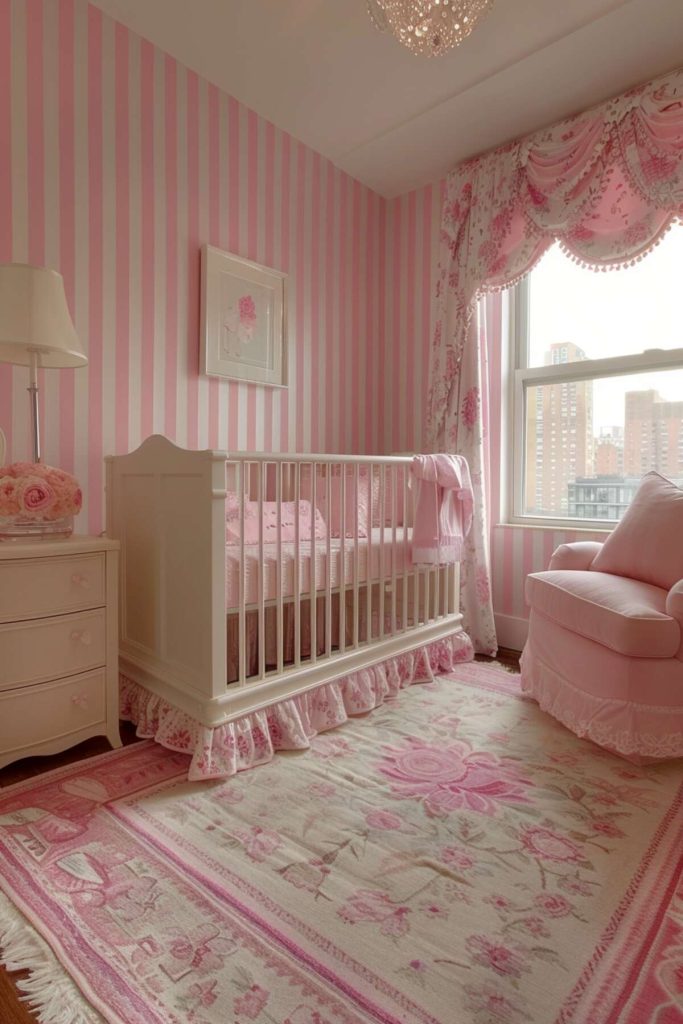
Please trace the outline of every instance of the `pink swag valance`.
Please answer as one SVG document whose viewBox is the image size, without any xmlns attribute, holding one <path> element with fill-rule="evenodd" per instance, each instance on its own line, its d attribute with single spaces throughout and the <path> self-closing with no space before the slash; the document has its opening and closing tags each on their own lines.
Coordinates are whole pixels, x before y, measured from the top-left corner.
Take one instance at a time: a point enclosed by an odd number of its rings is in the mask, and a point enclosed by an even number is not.
<svg viewBox="0 0 683 1024">
<path fill-rule="evenodd" d="M 464 163 L 449 175 L 442 212 L 436 326 L 432 357 L 429 405 L 429 434 L 433 450 L 454 449 L 457 443 L 459 415 L 453 415 L 453 391 L 477 298 L 484 292 L 508 286 L 530 271 L 546 249 L 558 238 L 571 257 L 596 269 L 625 265 L 642 257 L 661 237 L 673 220 L 683 216 L 683 72 L 682 68 L 557 125 Z"/>
</svg>

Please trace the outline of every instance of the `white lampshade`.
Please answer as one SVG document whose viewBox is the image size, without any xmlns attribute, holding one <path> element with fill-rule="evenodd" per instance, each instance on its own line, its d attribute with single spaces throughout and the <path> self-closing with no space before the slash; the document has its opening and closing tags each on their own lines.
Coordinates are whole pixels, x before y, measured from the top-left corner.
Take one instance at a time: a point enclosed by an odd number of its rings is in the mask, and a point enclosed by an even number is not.
<svg viewBox="0 0 683 1024">
<path fill-rule="evenodd" d="M 0 361 L 20 365 L 31 365 L 31 353 L 37 353 L 39 367 L 62 368 L 84 366 L 88 361 L 75 330 L 67 304 L 62 276 L 52 269 L 15 263 L 0 264 Z"/>
</svg>

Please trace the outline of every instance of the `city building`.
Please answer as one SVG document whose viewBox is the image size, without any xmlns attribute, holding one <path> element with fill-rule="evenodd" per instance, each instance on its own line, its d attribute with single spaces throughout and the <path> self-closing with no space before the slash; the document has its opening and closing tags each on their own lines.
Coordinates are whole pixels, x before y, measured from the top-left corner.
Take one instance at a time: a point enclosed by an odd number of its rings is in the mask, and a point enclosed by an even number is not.
<svg viewBox="0 0 683 1024">
<path fill-rule="evenodd" d="M 676 477 L 683 474 L 683 401 L 664 401 L 656 390 L 626 392 L 625 401 L 624 474 L 639 476 L 654 469 L 669 477 Z"/>
<path fill-rule="evenodd" d="M 641 481 L 641 477 L 629 477 L 614 475 L 601 474 L 589 477 L 581 477 L 568 484 L 568 516 L 584 519 L 599 519 L 617 521 L 622 517 L 633 497 Z"/>
<path fill-rule="evenodd" d="M 579 477 L 589 476 L 593 470 L 593 381 L 574 381 L 529 388 L 527 408 L 526 508 L 529 513 L 568 515 L 568 485 Z M 545 356 L 545 365 L 580 361 L 586 359 L 585 351 L 571 342 L 553 343 Z"/>
</svg>

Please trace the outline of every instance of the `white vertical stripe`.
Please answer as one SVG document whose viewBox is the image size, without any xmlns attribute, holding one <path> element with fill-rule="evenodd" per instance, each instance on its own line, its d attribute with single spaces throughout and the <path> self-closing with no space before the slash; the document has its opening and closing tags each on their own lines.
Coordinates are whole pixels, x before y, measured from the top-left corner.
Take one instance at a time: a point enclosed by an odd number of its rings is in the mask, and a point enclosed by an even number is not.
<svg viewBox="0 0 683 1024">
<path fill-rule="evenodd" d="M 102 21 L 102 51 L 103 69 L 102 90 L 103 230 L 102 277 L 103 301 L 102 344 L 102 434 L 104 455 L 113 453 L 115 449 L 116 309 L 116 178 L 115 174 L 116 160 L 115 130 L 116 124 L 115 99 L 115 22 L 105 17 Z"/>
<path fill-rule="evenodd" d="M 142 299 L 141 286 L 142 209 L 141 188 L 140 81 L 140 38 L 131 32 L 129 38 L 129 130 L 128 134 L 129 154 L 129 227 L 130 235 L 129 268 L 129 450 L 136 448 L 141 442 L 141 419 L 142 403 L 149 400 L 149 396 L 143 396 L 141 392 L 142 339 L 141 332 Z"/>
<path fill-rule="evenodd" d="M 177 172 L 177 198 L 176 205 L 177 231 L 177 271 L 176 276 L 177 298 L 177 313 L 176 436 L 177 444 L 187 447 L 188 441 L 188 286 L 188 250 L 187 241 L 188 219 L 188 184 L 187 180 L 188 160 L 187 131 L 187 70 L 182 64 L 176 64 L 177 144 L 176 156 Z"/>
<path fill-rule="evenodd" d="M 167 253 L 166 249 L 165 120 L 166 97 L 165 90 L 165 55 L 155 48 L 154 53 L 154 184 L 155 298 L 154 321 L 154 405 L 153 428 L 155 433 L 164 433 L 165 395 L 164 389 L 166 354 L 166 271 Z"/>
<path fill-rule="evenodd" d="M 195 268 L 199 269 L 200 245 L 209 240 L 209 145 L 208 122 L 208 86 L 206 81 L 200 78 L 198 82 L 198 236 L 199 246 L 193 248 L 188 257 L 195 262 Z M 200 374 L 198 381 L 198 445 L 200 449 L 209 447 L 209 386 L 207 376 Z M 193 357 L 198 372 L 199 362 L 199 350 L 196 346 Z M 198 336 L 198 323 L 193 329 L 193 336 Z M 199 274 L 196 278 L 199 287 Z"/>
<path fill-rule="evenodd" d="M 89 190 L 88 71 L 88 7 L 84 4 L 75 4 L 74 68 L 75 174 L 74 188 L 75 200 L 75 296 L 74 325 L 87 353 L 89 340 Z M 89 489 L 88 457 L 89 367 L 77 369 L 75 376 L 75 474 L 80 483 L 84 501 L 76 528 L 82 531 L 88 521 Z"/>
<path fill-rule="evenodd" d="M 23 0 L 13 0 L 11 9 L 12 43 L 11 161 L 12 181 L 12 259 L 16 262 L 28 262 L 28 203 L 27 156 L 26 31 L 26 7 Z M 19 367 L 13 370 L 12 381 L 12 460 L 30 458 L 29 409 L 26 389 L 28 382 L 26 369 Z"/>
<path fill-rule="evenodd" d="M 228 100 L 226 95 L 220 91 L 218 100 L 219 132 L 219 228 L 218 238 L 220 247 L 227 252 L 228 246 L 228 196 L 225 184 L 228 178 Z M 229 386 L 227 381 L 219 380 L 219 404 L 218 425 L 219 445 L 223 448 L 228 449 L 228 394 Z M 203 344 L 202 338 L 199 344 Z"/>
<path fill-rule="evenodd" d="M 302 393 L 298 398 L 299 415 L 303 418 L 302 450 L 306 452 L 311 450 L 312 411 L 311 404 L 312 393 L 311 372 L 312 341 L 311 306 L 312 278 L 313 271 L 311 253 L 312 223 L 312 151 L 307 147 L 304 154 L 304 193 L 309 200 L 304 208 L 302 250 L 303 264 L 299 269 L 303 275 L 302 290 L 303 308 L 300 312 L 300 321 L 302 325 L 302 334 L 299 345 L 302 361 Z"/>
<path fill-rule="evenodd" d="M 43 3 L 43 35 L 44 39 L 43 86 L 44 175 L 43 179 L 45 210 L 45 265 L 60 270 L 60 232 L 59 121 L 58 117 L 59 103 L 58 48 L 49 44 L 59 37 L 59 14 L 58 5 Z M 45 398 L 45 415 L 41 430 L 43 445 L 43 459 L 48 464 L 59 465 L 59 402 L 60 370 L 50 370 L 43 373 L 42 391 Z"/>
</svg>

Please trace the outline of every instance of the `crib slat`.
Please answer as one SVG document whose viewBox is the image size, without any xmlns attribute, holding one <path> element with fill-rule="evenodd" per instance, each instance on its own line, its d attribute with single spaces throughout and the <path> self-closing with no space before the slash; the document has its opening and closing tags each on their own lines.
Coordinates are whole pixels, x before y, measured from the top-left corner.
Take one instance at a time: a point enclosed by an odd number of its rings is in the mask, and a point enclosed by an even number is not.
<svg viewBox="0 0 683 1024">
<path fill-rule="evenodd" d="M 380 568 L 378 584 L 379 596 L 379 635 L 380 639 L 384 639 L 385 629 L 385 535 L 386 513 L 386 465 L 382 463 L 380 477 L 380 521 L 381 525 L 380 542 Z"/>
<path fill-rule="evenodd" d="M 405 465 L 402 469 L 402 498 L 403 530 L 402 534 L 403 544 L 403 566 L 402 589 L 402 628 L 404 632 L 408 629 L 408 567 L 411 555 L 408 532 L 408 473 Z"/>
<path fill-rule="evenodd" d="M 392 547 L 391 568 L 392 572 L 391 625 L 391 630 L 392 636 L 396 634 L 397 630 L 396 608 L 397 592 L 397 504 L 396 470 L 394 466 L 389 466 L 389 473 L 391 480 L 391 515 Z"/>
<path fill-rule="evenodd" d="M 343 464 L 340 468 L 340 542 L 339 587 L 339 652 L 343 653 L 346 648 L 346 531 L 347 527 L 346 520 L 346 468 Z"/>
<path fill-rule="evenodd" d="M 258 521 L 259 525 L 258 540 L 259 563 L 258 568 L 258 676 L 261 681 L 265 676 L 265 574 L 263 504 L 264 494 L 266 463 L 255 463 L 257 471 Z"/>
<path fill-rule="evenodd" d="M 420 573 L 418 568 L 414 566 L 412 571 L 413 587 L 413 619 L 414 629 L 419 626 Z M 416 506 L 416 493 L 414 488 L 413 493 L 411 522 L 412 520 L 414 530 Z"/>
<path fill-rule="evenodd" d="M 371 543 L 373 525 L 376 510 L 374 506 L 373 493 L 374 474 L 375 472 L 374 465 L 371 464 L 368 468 L 369 477 L 368 481 L 369 499 L 369 516 L 368 531 L 369 539 L 366 557 L 366 571 L 365 575 L 366 591 L 366 619 L 365 640 L 366 644 L 370 644 L 372 636 L 372 563 L 374 547 L 374 543 Z"/>
<path fill-rule="evenodd" d="M 242 686 L 246 685 L 246 568 L 245 545 L 245 504 L 246 468 L 244 463 L 240 462 L 237 466 L 238 470 L 239 520 L 239 545 L 240 557 L 239 568 L 238 655 L 239 665 L 238 678 L 238 684 Z"/>
<path fill-rule="evenodd" d="M 294 596 L 294 665 L 299 668 L 301 661 L 301 592 L 300 569 L 300 524 L 298 512 L 300 497 L 300 462 L 294 462 L 294 506 L 297 511 L 294 517 L 294 569 L 293 578 L 294 586 L 293 590 Z"/>
<path fill-rule="evenodd" d="M 354 467 L 354 491 L 355 495 L 354 528 L 353 575 L 353 610 L 352 641 L 354 650 L 358 647 L 359 639 L 359 532 L 359 468 L 357 463 Z M 369 551 L 371 536 L 371 525 L 369 521 L 366 525 L 366 531 L 369 535 L 367 545 Z M 371 494 L 368 488 L 368 497 Z M 368 509 L 366 514 L 370 514 Z"/>
<path fill-rule="evenodd" d="M 327 462 L 325 466 L 325 505 L 327 522 L 326 537 L 325 582 L 325 652 L 327 658 L 331 657 L 332 645 L 332 597 L 331 574 L 331 463 Z"/>
<path fill-rule="evenodd" d="M 311 480 L 310 497 L 311 509 L 309 579 L 310 587 L 309 591 L 310 597 L 310 659 L 313 664 L 317 659 L 317 556 L 318 552 L 316 541 L 316 464 L 310 463 Z"/>
<path fill-rule="evenodd" d="M 276 466 L 276 488 L 277 522 L 276 561 L 276 634 L 277 668 L 278 674 L 282 673 L 284 665 L 284 651 L 285 643 L 283 623 L 283 584 L 282 561 L 282 487 L 283 465 L 280 461 Z"/>
</svg>

